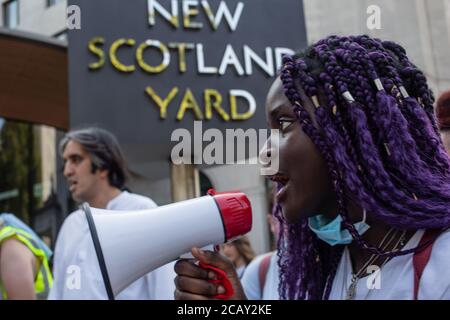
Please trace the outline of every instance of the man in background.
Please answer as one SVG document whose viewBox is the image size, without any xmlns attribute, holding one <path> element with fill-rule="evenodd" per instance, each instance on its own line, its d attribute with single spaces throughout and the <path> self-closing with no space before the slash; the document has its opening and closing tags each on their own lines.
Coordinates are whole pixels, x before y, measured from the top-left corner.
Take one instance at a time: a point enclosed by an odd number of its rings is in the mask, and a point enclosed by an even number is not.
<svg viewBox="0 0 450 320">
<path fill-rule="evenodd" d="M 87 128 L 68 133 L 61 142 L 60 149 L 64 162 L 64 176 L 66 177 L 71 195 L 77 203 L 87 202 L 91 207 L 120 211 L 124 210 L 131 211 L 155 208 L 156 204 L 149 198 L 124 191 L 127 174 L 126 164 L 117 140 L 112 134 L 105 130 L 97 128 Z M 55 282 L 48 299 L 107 299 L 107 293 L 102 279 L 99 265 L 85 216 L 81 210 L 77 210 L 68 216 L 61 229 L 56 243 L 54 259 L 54 272 Z M 136 281 L 117 295 L 115 299 L 173 299 L 175 273 L 172 267 L 168 265 L 157 269 Z M 125 251 L 122 259 L 126 259 Z M 79 275 L 79 279 L 73 278 Z"/>
</svg>

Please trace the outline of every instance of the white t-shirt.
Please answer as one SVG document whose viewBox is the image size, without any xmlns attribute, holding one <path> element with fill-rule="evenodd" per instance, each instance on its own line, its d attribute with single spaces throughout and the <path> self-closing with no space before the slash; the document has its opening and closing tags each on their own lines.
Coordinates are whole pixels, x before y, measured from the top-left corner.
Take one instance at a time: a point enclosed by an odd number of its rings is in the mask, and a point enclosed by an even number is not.
<svg viewBox="0 0 450 320">
<path fill-rule="evenodd" d="M 55 248 L 53 270 L 54 282 L 48 298 L 54 300 L 66 299 L 73 300 L 81 299 L 86 300 L 107 299 L 107 295 L 93 243 L 85 215 L 81 210 L 77 210 L 68 216 L 64 222 L 58 236 Z M 169 300 L 173 298 L 175 287 L 174 283 L 175 273 L 173 267 L 173 262 L 151 272 L 137 280 L 115 297 L 117 300 L 165 299 Z M 158 206 L 149 198 L 124 191 L 108 203 L 106 210 L 141 210 L 154 208 Z"/>
<path fill-rule="evenodd" d="M 236 272 L 238 276 L 239 279 L 242 279 L 243 275 L 246 270 L 247 266 L 245 265 L 242 266 L 237 268 L 236 267 Z"/>
<path fill-rule="evenodd" d="M 357 283 L 355 300 L 412 300 L 414 295 L 414 274 L 412 258 L 413 254 L 408 255 L 396 257 L 388 261 L 379 271 L 380 278 L 376 279 L 374 274 L 368 276 L 360 279 Z M 435 300 L 450 299 L 450 229 L 441 234 L 434 243 L 429 261 L 424 270 L 422 276 L 419 286 L 418 299 L 425 300 Z M 346 248 L 341 260 L 335 277 L 330 295 L 330 299 L 335 300 L 345 299 L 347 295 L 347 291 L 351 283 L 352 273 L 352 267 L 348 250 Z M 423 230 L 419 230 L 415 234 L 408 242 L 403 249 L 410 249 L 417 246 L 424 232 Z"/>
<path fill-rule="evenodd" d="M 279 298 L 278 290 L 279 276 L 277 261 L 277 256 L 276 252 L 273 252 L 271 257 L 269 266 L 267 272 L 262 297 L 261 294 L 261 287 L 259 279 L 259 271 L 260 265 L 263 259 L 266 254 L 261 255 L 255 258 L 247 267 L 241 280 L 242 285 L 247 298 L 250 300 L 278 300 Z"/>
</svg>

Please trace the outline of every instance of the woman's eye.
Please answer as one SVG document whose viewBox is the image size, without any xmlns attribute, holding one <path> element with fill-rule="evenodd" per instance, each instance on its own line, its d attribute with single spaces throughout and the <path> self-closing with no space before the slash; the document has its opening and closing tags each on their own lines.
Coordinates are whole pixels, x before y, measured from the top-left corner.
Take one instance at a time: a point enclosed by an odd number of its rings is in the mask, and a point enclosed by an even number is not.
<svg viewBox="0 0 450 320">
<path fill-rule="evenodd" d="M 280 130 L 283 131 L 287 129 L 294 121 L 294 120 L 286 118 L 280 118 L 278 121 Z"/>
</svg>

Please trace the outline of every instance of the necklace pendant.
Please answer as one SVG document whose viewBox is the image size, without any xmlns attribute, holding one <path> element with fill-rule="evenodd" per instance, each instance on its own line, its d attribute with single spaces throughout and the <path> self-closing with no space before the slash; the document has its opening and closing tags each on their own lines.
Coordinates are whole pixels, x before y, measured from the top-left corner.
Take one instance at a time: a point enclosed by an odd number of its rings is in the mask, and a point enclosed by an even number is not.
<svg viewBox="0 0 450 320">
<path fill-rule="evenodd" d="M 346 300 L 353 300 L 355 298 L 356 294 L 357 279 L 355 278 L 353 278 L 351 283 L 347 291 L 347 295 Z"/>
</svg>

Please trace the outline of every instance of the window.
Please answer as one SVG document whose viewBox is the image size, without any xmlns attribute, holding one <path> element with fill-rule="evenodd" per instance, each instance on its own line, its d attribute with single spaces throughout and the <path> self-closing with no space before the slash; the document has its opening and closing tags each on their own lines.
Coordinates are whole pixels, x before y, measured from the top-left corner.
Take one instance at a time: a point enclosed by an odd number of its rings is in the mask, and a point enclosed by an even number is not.
<svg viewBox="0 0 450 320">
<path fill-rule="evenodd" d="M 64 0 L 47 0 L 47 7 L 49 7 L 59 3 L 63 1 Z"/>
<path fill-rule="evenodd" d="M 41 144 L 38 138 L 36 126 L 30 124 L 2 119 L 2 125 L 0 131 L 0 138 L 2 143 L 0 161 L 0 175 L 2 178 L 0 182 L 0 212 L 10 212 L 15 214 L 27 223 L 30 221 L 30 215 L 35 209 L 41 205 L 42 200 L 40 186 L 42 185 L 41 172 L 42 163 L 40 151 L 36 148 Z"/>
<path fill-rule="evenodd" d="M 39 234 L 47 234 L 52 242 L 56 237 L 57 220 L 62 216 L 62 207 L 55 197 L 57 191 L 56 180 L 58 173 L 57 168 L 58 164 L 57 139 L 61 132 L 51 127 L 0 118 L 0 212 L 12 213 L 29 225 Z"/>
<path fill-rule="evenodd" d="M 3 4 L 3 8 L 4 26 L 10 28 L 15 28 L 18 26 L 19 22 L 19 1 L 17 0 L 11 0 L 9 1 L 8 1 Z"/>
</svg>

